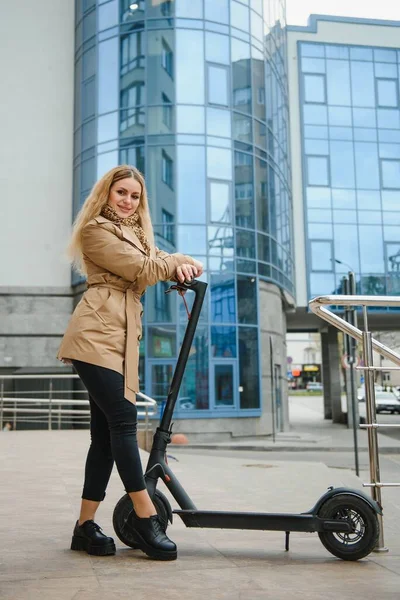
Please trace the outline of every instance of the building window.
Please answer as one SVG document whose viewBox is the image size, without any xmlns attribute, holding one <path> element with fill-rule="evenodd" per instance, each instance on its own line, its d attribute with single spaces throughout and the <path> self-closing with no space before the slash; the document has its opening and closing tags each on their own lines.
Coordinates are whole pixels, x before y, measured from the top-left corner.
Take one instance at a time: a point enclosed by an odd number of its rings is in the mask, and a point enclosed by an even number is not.
<svg viewBox="0 0 400 600">
<path fill-rule="evenodd" d="M 333 270 L 333 263 L 332 242 L 330 241 L 321 240 L 316 241 L 314 239 L 311 243 L 311 271 L 321 271 L 328 272 Z"/>
<path fill-rule="evenodd" d="M 130 70 L 138 68 L 144 68 L 145 60 L 143 49 L 143 32 L 135 32 L 121 39 L 121 75 L 127 74 Z"/>
<path fill-rule="evenodd" d="M 251 88 L 249 87 L 245 87 L 243 88 L 238 88 L 233 90 L 233 100 L 234 106 L 238 106 L 245 105 L 249 104 L 251 101 Z"/>
<path fill-rule="evenodd" d="M 145 173 L 145 149 L 143 145 L 121 149 L 120 154 L 120 164 L 126 164 L 135 166 L 141 173 Z"/>
<path fill-rule="evenodd" d="M 169 242 L 174 245 L 175 241 L 174 236 L 174 219 L 173 215 L 164 209 L 162 209 L 162 234 L 163 238 Z"/>
<path fill-rule="evenodd" d="M 398 108 L 398 99 L 397 80 L 391 79 L 383 79 L 377 78 L 376 83 L 377 104 L 379 107 L 383 107 Z"/>
<path fill-rule="evenodd" d="M 304 74 L 304 97 L 306 103 L 313 103 L 326 104 L 326 91 L 325 76 L 317 74 Z"/>
<path fill-rule="evenodd" d="M 167 17 L 171 15 L 172 13 L 172 1 L 170 0 L 163 0 L 161 6 L 161 12 L 163 16 Z"/>
<path fill-rule="evenodd" d="M 121 92 L 121 122 L 120 127 L 121 131 L 125 131 L 129 127 L 136 125 L 144 125 L 145 121 L 145 114 L 143 105 L 144 103 L 144 98 L 145 86 L 144 82 L 136 82 L 130 87 Z"/>
<path fill-rule="evenodd" d="M 208 64 L 208 100 L 209 104 L 228 106 L 229 102 L 228 79 L 228 71 L 227 67 Z"/>
<path fill-rule="evenodd" d="M 162 152 L 162 181 L 168 185 L 172 190 L 173 186 L 173 161 L 163 149 Z"/>
<path fill-rule="evenodd" d="M 161 58 L 162 66 L 171 78 L 173 77 L 173 53 L 172 51 L 164 39 L 162 41 L 162 49 Z"/>
<path fill-rule="evenodd" d="M 400 160 L 392 159 L 382 159 L 381 162 L 382 187 L 388 189 L 400 189 Z"/>
<path fill-rule="evenodd" d="M 329 175 L 328 156 L 307 156 L 307 173 L 308 185 L 313 186 L 329 186 Z"/>
<path fill-rule="evenodd" d="M 167 94 L 162 93 L 162 100 L 163 104 L 162 111 L 162 119 L 164 124 L 167 128 L 171 130 L 172 128 L 172 105 L 170 99 L 165 95 Z"/>
</svg>

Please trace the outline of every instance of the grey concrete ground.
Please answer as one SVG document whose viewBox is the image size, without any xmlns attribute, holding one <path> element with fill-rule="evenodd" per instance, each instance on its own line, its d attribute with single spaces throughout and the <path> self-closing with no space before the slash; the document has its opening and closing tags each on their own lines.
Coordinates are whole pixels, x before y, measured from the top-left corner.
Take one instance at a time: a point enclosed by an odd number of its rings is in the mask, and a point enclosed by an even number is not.
<svg viewBox="0 0 400 600">
<path fill-rule="evenodd" d="M 189 600 L 296 599 L 398 599 L 400 595 L 400 514 L 399 489 L 384 490 L 385 542 L 391 551 L 386 554 L 374 554 L 356 563 L 339 561 L 326 551 L 315 534 L 291 534 L 291 548 L 289 553 L 284 552 L 284 533 L 186 529 L 177 518 L 168 532 L 178 545 L 179 559 L 172 563 L 154 562 L 117 541 L 117 555 L 110 557 L 93 557 L 69 550 L 70 539 L 79 504 L 84 459 L 88 444 L 88 433 L 84 431 L 38 432 L 17 432 L 0 433 L 0 473 L 1 477 L 0 536 L 3 550 L 0 559 L 0 600 L 112 600 L 130 598 L 141 600 L 160 597 L 164 600 Z M 363 472 L 360 479 L 355 476 L 352 466 L 351 446 L 337 450 L 339 442 L 347 444 L 347 429 L 326 424 L 314 406 L 297 399 L 290 404 L 294 427 L 286 436 L 303 448 L 311 446 L 315 450 L 299 451 L 282 449 L 264 451 L 266 441 L 256 451 L 223 449 L 169 448 L 170 464 L 199 508 L 209 509 L 301 512 L 310 508 L 329 485 L 344 485 L 362 489 Z M 106 500 L 98 512 L 98 520 L 108 534 L 112 534 L 112 510 L 123 491 L 118 476 L 114 471 Z M 399 479 L 400 442 L 380 438 L 392 450 L 382 457 L 391 467 L 390 475 Z M 363 470 L 367 465 L 364 449 L 360 454 Z M 328 438 L 335 442 L 327 452 Z"/>
</svg>

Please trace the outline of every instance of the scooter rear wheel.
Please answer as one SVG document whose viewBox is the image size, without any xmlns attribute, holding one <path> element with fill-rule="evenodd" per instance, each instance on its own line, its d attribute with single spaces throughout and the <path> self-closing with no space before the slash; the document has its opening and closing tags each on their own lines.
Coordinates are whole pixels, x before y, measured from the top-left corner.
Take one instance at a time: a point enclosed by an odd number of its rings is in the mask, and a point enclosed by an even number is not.
<svg viewBox="0 0 400 600">
<path fill-rule="evenodd" d="M 113 527 L 118 538 L 126 545 L 132 548 L 139 548 L 139 546 L 134 539 L 130 530 L 128 517 L 134 511 L 130 495 L 126 494 L 118 501 L 114 509 L 113 516 Z M 167 498 L 157 489 L 152 499 L 165 531 L 168 526 L 168 508 L 169 504 Z"/>
<path fill-rule="evenodd" d="M 368 555 L 377 545 L 379 534 L 379 524 L 376 513 L 366 501 L 356 496 L 349 494 L 339 494 L 326 501 L 322 506 L 318 514 L 319 518 L 325 518 L 350 521 L 352 528 L 352 532 L 319 532 L 318 534 L 322 543 L 329 552 L 341 559 L 351 561 L 356 561 Z"/>
</svg>

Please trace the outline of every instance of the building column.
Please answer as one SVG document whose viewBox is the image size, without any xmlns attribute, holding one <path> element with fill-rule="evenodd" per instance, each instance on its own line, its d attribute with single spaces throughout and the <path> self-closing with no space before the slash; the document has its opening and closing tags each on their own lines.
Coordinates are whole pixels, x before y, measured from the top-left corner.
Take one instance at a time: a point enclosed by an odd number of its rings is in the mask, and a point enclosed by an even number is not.
<svg viewBox="0 0 400 600">
<path fill-rule="evenodd" d="M 324 392 L 324 419 L 332 419 L 334 423 L 338 423 L 342 422 L 341 391 L 339 357 L 338 332 L 336 328 L 332 326 L 328 326 L 325 330 L 321 332 L 322 362 L 322 369 Z"/>
</svg>

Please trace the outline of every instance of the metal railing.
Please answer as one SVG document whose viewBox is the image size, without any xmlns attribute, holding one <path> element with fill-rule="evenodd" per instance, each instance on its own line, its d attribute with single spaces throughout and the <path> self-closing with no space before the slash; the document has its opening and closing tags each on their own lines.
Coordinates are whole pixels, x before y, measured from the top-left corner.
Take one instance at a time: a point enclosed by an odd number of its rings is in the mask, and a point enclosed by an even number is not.
<svg viewBox="0 0 400 600">
<path fill-rule="evenodd" d="M 376 422 L 376 406 L 374 372 L 381 370 L 397 370 L 400 366 L 400 355 L 374 338 L 368 328 L 368 306 L 383 307 L 400 307 L 400 298 L 392 296 L 332 295 L 316 297 L 309 302 L 310 309 L 318 316 L 346 334 L 363 343 L 364 365 L 356 369 L 364 371 L 365 383 L 366 413 L 366 423 L 359 426 L 368 430 L 369 469 L 371 481 L 362 485 L 372 489 L 372 497 L 382 507 L 381 488 L 386 487 L 399 487 L 400 483 L 384 483 L 380 481 L 379 454 L 377 428 L 400 427 L 400 424 L 382 424 Z M 364 331 L 359 329 L 325 307 L 325 306 L 362 307 L 363 311 Z M 385 357 L 398 365 L 398 367 L 374 367 L 373 362 L 373 351 Z M 380 534 L 376 551 L 387 551 L 384 542 L 383 520 L 382 515 L 378 515 L 380 527 Z"/>
<path fill-rule="evenodd" d="M 10 423 L 14 430 L 18 428 L 18 424 L 25 423 L 39 425 L 46 425 L 48 430 L 66 428 L 75 425 L 88 427 L 90 422 L 89 400 L 85 389 L 60 389 L 56 389 L 56 382 L 64 380 L 75 380 L 80 378 L 75 374 L 58 374 L 46 375 L 42 374 L 14 375 L 0 375 L 0 432 L 6 423 Z M 138 393 L 136 405 L 138 409 L 138 429 L 143 429 L 148 433 L 151 428 L 150 418 L 158 414 L 158 406 L 156 401 L 143 393 Z M 14 388 L 16 382 L 20 382 L 25 380 L 38 381 L 48 381 L 47 390 L 39 389 L 6 390 L 7 382 L 12 383 Z"/>
</svg>

